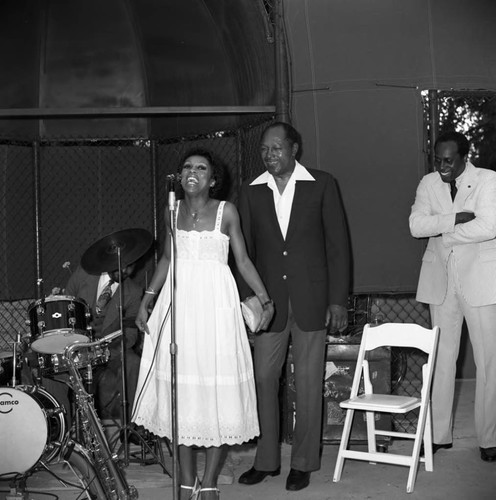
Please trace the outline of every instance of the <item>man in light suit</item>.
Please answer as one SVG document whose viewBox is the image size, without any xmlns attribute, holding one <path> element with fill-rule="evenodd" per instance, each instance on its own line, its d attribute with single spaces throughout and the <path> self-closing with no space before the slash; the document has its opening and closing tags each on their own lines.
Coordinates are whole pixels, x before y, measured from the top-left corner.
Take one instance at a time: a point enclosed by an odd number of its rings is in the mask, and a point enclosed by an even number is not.
<svg viewBox="0 0 496 500">
<path fill-rule="evenodd" d="M 239 478 L 240 483 L 249 485 L 259 483 L 268 476 L 277 476 L 280 472 L 279 419 L 278 390 L 282 367 L 286 359 L 289 341 L 291 335 L 296 393 L 296 413 L 290 472 L 287 478 L 286 489 L 294 491 L 303 489 L 309 484 L 311 471 L 319 470 L 322 409 L 322 387 L 325 356 L 326 325 L 333 331 L 346 329 L 350 265 L 347 227 L 335 180 L 330 174 L 319 170 L 307 169 L 296 160 L 301 142 L 298 132 L 290 125 L 278 122 L 271 125 L 263 132 L 261 143 L 261 155 L 267 171 L 242 187 L 239 202 L 240 216 L 249 254 L 261 276 L 275 305 L 275 313 L 268 331 L 256 336 L 254 342 L 254 360 L 259 418 L 261 431 L 254 466 Z M 245 291 L 241 282 L 241 295 Z"/>
<path fill-rule="evenodd" d="M 440 338 L 432 388 L 433 451 L 452 448 L 452 414 L 456 367 L 463 321 L 466 321 L 474 353 L 476 368 L 475 424 L 482 461 L 496 461 L 496 173 L 487 169 L 477 168 L 467 160 L 470 144 L 464 135 L 456 132 L 445 132 L 435 142 L 435 172 L 429 173 L 420 181 L 409 220 L 412 237 L 429 239 L 423 258 L 416 299 L 430 305 L 432 324 L 440 327 Z"/>
</svg>

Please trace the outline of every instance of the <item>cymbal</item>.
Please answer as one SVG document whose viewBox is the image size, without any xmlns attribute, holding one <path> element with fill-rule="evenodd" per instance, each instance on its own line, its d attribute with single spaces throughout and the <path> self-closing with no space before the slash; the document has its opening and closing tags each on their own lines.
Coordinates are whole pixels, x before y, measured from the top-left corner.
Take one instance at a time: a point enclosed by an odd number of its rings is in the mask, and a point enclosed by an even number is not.
<svg viewBox="0 0 496 500">
<path fill-rule="evenodd" d="M 112 233 L 102 238 L 90 246 L 83 255 L 81 259 L 81 265 L 89 274 L 100 274 L 104 272 L 111 272 L 119 269 L 119 250 L 120 252 L 122 269 L 133 263 L 145 254 L 151 246 L 153 239 L 151 233 L 144 229 L 138 228 L 131 228 Z"/>
</svg>

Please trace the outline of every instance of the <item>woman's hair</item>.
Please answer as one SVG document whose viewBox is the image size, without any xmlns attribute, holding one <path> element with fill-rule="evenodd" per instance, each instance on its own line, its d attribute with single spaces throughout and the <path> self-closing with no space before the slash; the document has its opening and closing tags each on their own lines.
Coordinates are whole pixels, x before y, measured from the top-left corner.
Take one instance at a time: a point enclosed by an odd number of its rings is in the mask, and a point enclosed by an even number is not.
<svg viewBox="0 0 496 500">
<path fill-rule="evenodd" d="M 218 198 L 225 188 L 224 184 L 225 184 L 227 173 L 226 165 L 210 150 L 200 147 L 195 147 L 188 150 L 182 157 L 178 167 L 178 172 L 180 173 L 186 160 L 193 156 L 200 156 L 206 159 L 212 168 L 212 179 L 215 180 L 215 184 L 210 188 L 209 193 L 210 197 L 214 198 Z M 184 195 L 182 187 L 179 183 L 179 190 L 181 195 Z"/>
</svg>

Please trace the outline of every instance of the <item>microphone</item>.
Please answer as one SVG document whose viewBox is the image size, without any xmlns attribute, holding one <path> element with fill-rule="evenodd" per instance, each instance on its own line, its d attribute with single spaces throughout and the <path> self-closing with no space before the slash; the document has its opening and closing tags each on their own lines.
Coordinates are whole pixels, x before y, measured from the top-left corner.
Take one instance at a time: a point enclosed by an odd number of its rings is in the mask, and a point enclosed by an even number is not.
<svg viewBox="0 0 496 500">
<path fill-rule="evenodd" d="M 166 176 L 167 181 L 176 182 L 180 182 L 181 178 L 181 174 L 179 173 L 175 173 L 177 174 L 170 174 Z"/>
<path fill-rule="evenodd" d="M 169 211 L 172 212 L 175 210 L 176 201 L 175 190 L 175 183 L 180 181 L 181 177 L 181 174 L 178 173 L 174 174 L 170 174 L 166 176 L 168 187 L 168 203 Z"/>
</svg>

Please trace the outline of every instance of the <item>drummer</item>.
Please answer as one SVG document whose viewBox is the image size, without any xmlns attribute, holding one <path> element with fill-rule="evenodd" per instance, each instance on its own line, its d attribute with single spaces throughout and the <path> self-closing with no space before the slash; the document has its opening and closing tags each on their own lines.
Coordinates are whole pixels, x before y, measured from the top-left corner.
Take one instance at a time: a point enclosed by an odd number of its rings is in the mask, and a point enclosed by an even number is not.
<svg viewBox="0 0 496 500">
<path fill-rule="evenodd" d="M 104 272 L 99 275 L 89 274 L 80 266 L 71 274 L 65 289 L 65 294 L 83 299 L 89 306 L 91 315 L 89 324 L 93 331 L 95 340 L 120 329 L 120 312 L 119 271 Z M 135 262 L 125 266 L 121 272 L 121 280 L 123 288 L 122 299 L 122 304 L 126 361 L 126 371 L 128 414 L 133 404 L 139 370 L 140 358 L 136 351 L 139 344 L 139 332 L 133 323 L 138 311 L 143 291 L 132 278 L 135 268 Z M 120 395 L 122 390 L 121 367 L 121 340 L 119 336 L 110 345 L 110 359 L 107 365 L 97 366 L 93 369 L 93 384 L 96 408 L 101 418 L 117 418 L 121 416 L 121 399 Z"/>
<path fill-rule="evenodd" d="M 89 274 L 80 265 L 70 276 L 65 289 L 54 288 L 51 294 L 70 296 L 84 300 L 90 310 L 89 326 L 93 333 L 94 341 L 120 329 L 119 270 L 97 274 Z M 121 277 L 123 288 L 123 320 L 126 355 L 126 376 L 128 411 L 128 422 L 135 395 L 140 362 L 139 348 L 141 337 L 134 322 L 142 296 L 142 290 L 131 277 L 136 267 L 134 262 L 122 268 Z M 109 345 L 110 357 L 107 364 L 92 366 L 92 383 L 90 390 L 93 394 L 98 415 L 102 419 L 120 418 L 122 415 L 121 343 L 119 336 Z M 41 384 L 66 410 L 66 417 L 68 428 L 72 426 L 72 393 L 67 372 L 44 377 L 35 368 L 35 376 L 41 376 Z M 29 364 L 32 369 L 36 364 L 35 358 L 37 353 L 31 353 Z"/>
</svg>

